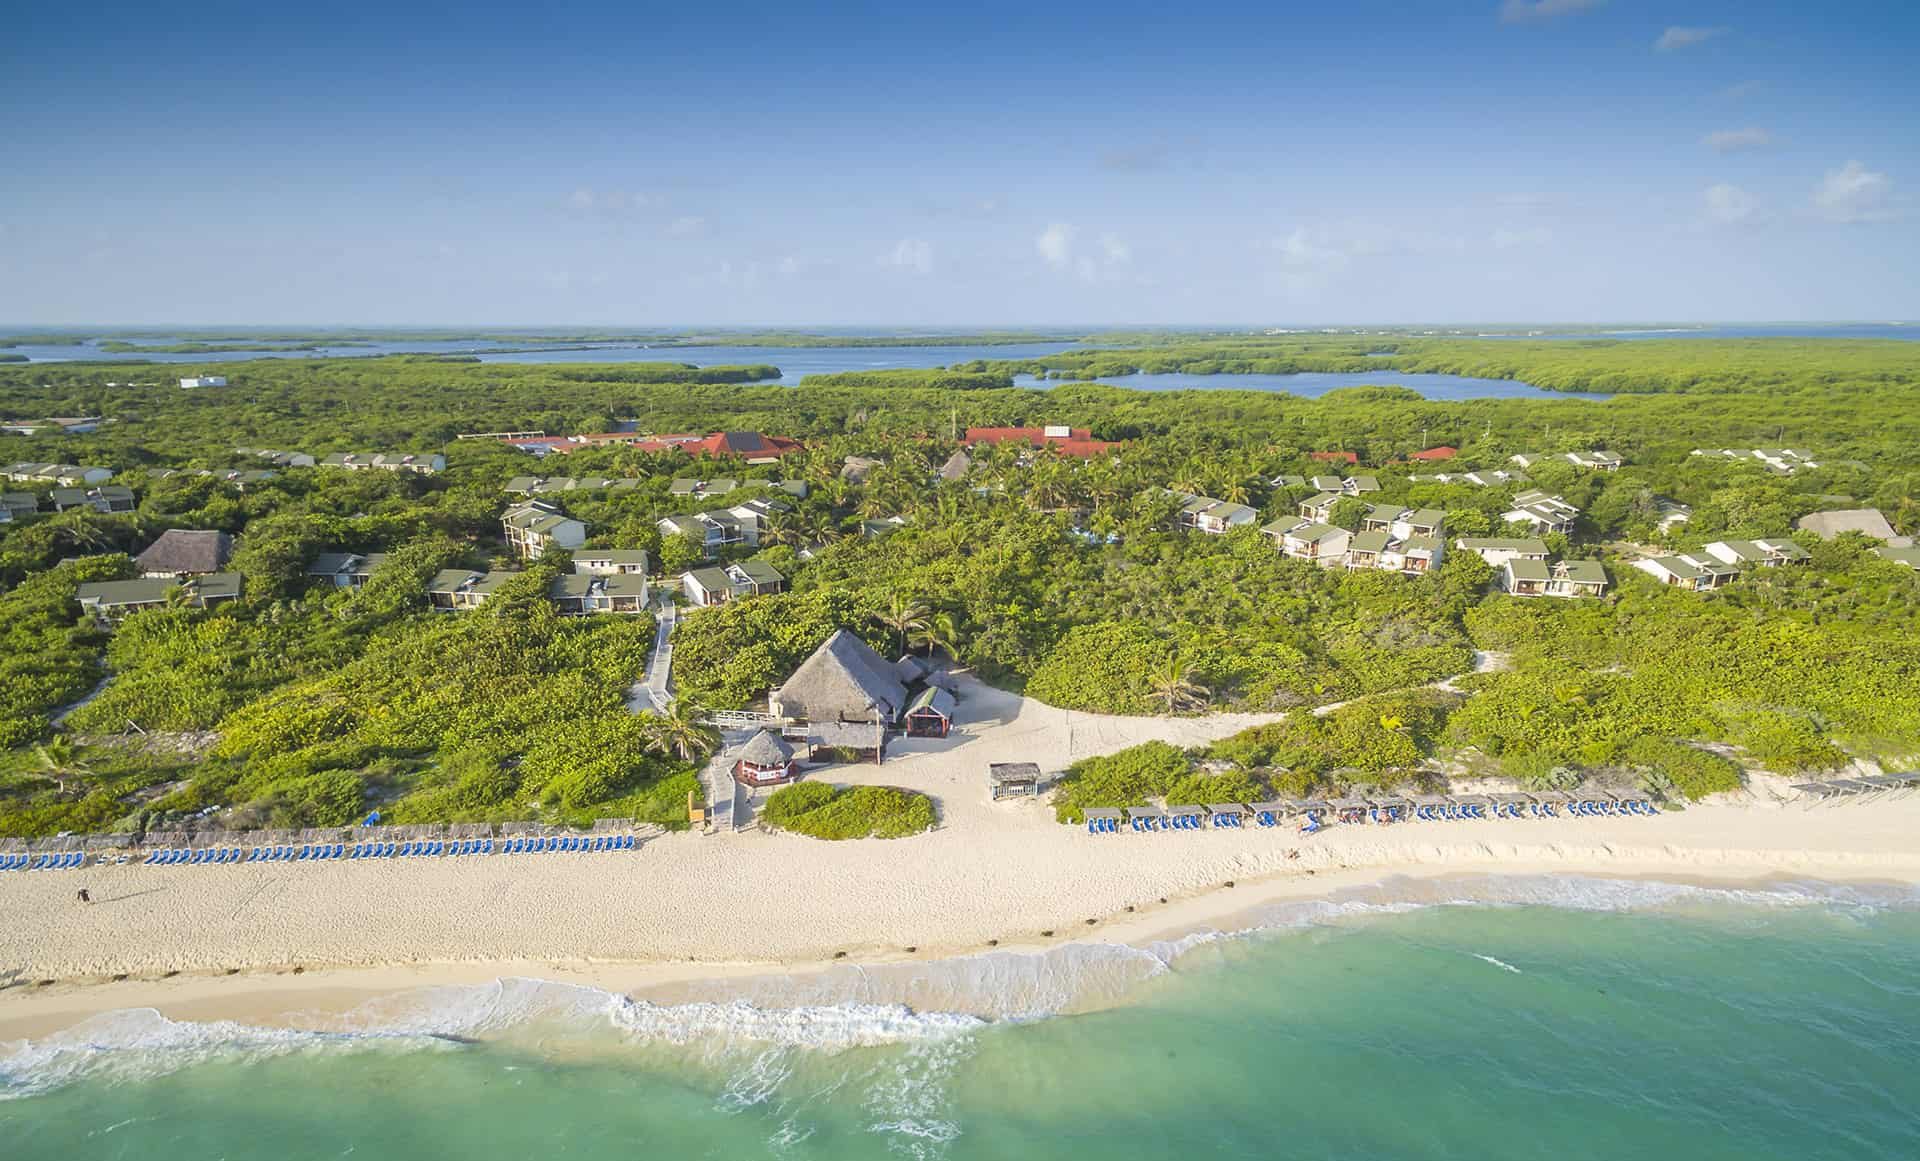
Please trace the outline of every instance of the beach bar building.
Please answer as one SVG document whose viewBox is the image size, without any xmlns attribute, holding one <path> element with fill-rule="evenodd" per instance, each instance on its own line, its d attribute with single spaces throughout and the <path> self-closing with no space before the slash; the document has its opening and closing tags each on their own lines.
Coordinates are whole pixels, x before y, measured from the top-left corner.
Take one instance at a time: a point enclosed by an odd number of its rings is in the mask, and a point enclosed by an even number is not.
<svg viewBox="0 0 1920 1161">
<path fill-rule="evenodd" d="M 770 692 L 769 705 L 773 714 L 806 723 L 808 741 L 815 746 L 873 752 L 876 763 L 883 757 L 885 730 L 900 719 L 909 704 L 908 690 L 893 667 L 855 634 L 839 628 L 780 687 Z"/>
<path fill-rule="evenodd" d="M 790 781 L 796 776 L 797 764 L 794 747 L 771 730 L 761 730 L 741 749 L 733 767 L 733 776 L 736 782 L 753 787 L 782 784 Z"/>
</svg>

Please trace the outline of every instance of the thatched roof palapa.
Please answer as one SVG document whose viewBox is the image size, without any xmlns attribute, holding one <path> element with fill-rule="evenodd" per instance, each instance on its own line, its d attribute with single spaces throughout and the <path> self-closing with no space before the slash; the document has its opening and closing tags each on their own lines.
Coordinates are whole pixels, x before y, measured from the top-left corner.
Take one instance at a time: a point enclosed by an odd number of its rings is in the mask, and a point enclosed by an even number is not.
<svg viewBox="0 0 1920 1161">
<path fill-rule="evenodd" d="M 873 721 L 876 713 L 885 722 L 895 721 L 907 704 L 907 690 L 892 666 L 863 641 L 846 629 L 836 630 L 771 697 L 782 715 L 815 721 Z"/>
<path fill-rule="evenodd" d="M 763 769 L 784 765 L 794 757 L 794 748 L 771 730 L 762 730 L 746 743 L 739 752 L 738 760 Z"/>
</svg>

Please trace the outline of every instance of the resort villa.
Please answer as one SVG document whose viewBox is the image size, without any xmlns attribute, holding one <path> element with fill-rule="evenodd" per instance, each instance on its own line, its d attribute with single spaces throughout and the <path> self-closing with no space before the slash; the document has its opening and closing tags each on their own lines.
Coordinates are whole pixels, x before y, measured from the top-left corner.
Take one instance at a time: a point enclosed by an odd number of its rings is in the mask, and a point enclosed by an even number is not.
<svg viewBox="0 0 1920 1161">
<path fill-rule="evenodd" d="M 234 449 L 238 455 L 252 456 L 265 460 L 277 467 L 287 468 L 316 466 L 317 461 L 314 456 L 305 453 L 263 449 L 254 449 L 242 447 Z"/>
<path fill-rule="evenodd" d="M 581 573 L 576 565 L 575 572 L 558 576 L 549 584 L 547 596 L 563 615 L 615 614 L 636 614 L 645 610 L 650 590 L 645 575 Z M 480 608 L 506 583 L 524 574 L 517 570 L 482 571 L 460 568 L 444 569 L 430 581 L 427 592 L 430 606 L 437 611 L 460 611 Z"/>
<path fill-rule="evenodd" d="M 1478 554 L 1489 564 L 1498 568 L 1513 560 L 1529 560 L 1543 562 L 1549 558 L 1549 550 L 1544 541 L 1536 538 L 1463 538 L 1455 542 L 1455 547 Z"/>
<path fill-rule="evenodd" d="M 1390 504 L 1378 504 L 1372 506 L 1363 519 L 1362 531 L 1388 531 L 1396 540 L 1412 537 L 1436 537 L 1443 531 L 1444 513 L 1435 509 L 1410 509 Z"/>
<path fill-rule="evenodd" d="M 54 488 L 49 494 L 49 499 L 56 512 L 63 512 L 85 508 L 90 508 L 103 514 L 131 512 L 136 508 L 135 496 L 129 487 L 113 485 L 103 485 L 91 489 L 67 488 Z"/>
<path fill-rule="evenodd" d="M 1559 496 L 1548 494 L 1538 490 L 1528 490 L 1514 496 L 1514 507 L 1502 515 L 1508 523 L 1528 523 L 1537 532 L 1569 532 L 1580 510 Z"/>
<path fill-rule="evenodd" d="M 636 614 L 645 610 L 650 590 L 645 575 L 581 573 L 576 565 L 575 572 L 555 577 L 549 587 L 549 597 L 560 614 L 582 616 L 602 613 L 619 614 Z"/>
<path fill-rule="evenodd" d="M 957 450 L 946 460 L 936 473 L 936 479 L 940 482 L 954 483 L 964 480 L 972 469 L 973 461 L 964 450 Z"/>
<path fill-rule="evenodd" d="M 1482 487 L 1501 487 L 1527 481 L 1524 475 L 1503 470 L 1490 470 L 1460 473 L 1415 474 L 1409 477 L 1410 481 L 1416 483 L 1466 484 Z"/>
<path fill-rule="evenodd" d="M 1174 492 L 1175 497 L 1183 501 L 1177 517 L 1179 526 L 1212 535 L 1222 535 L 1236 528 L 1250 526 L 1257 520 L 1258 511 L 1246 505 L 1183 492 Z"/>
<path fill-rule="evenodd" d="M 1523 453 L 1510 456 L 1509 461 L 1523 468 L 1531 468 L 1557 460 L 1568 462 L 1578 468 L 1610 472 L 1615 471 L 1625 463 L 1622 457 L 1606 450 L 1595 450 L 1548 454 L 1534 453 Z"/>
<path fill-rule="evenodd" d="M 386 561 L 387 553 L 364 554 L 341 552 L 320 553 L 306 568 L 307 577 L 326 580 L 337 587 L 358 588 L 367 582 L 376 568 Z"/>
<path fill-rule="evenodd" d="M 437 611 L 457 611 L 479 608 L 503 584 L 521 574 L 517 571 L 507 570 L 486 572 L 462 568 L 449 568 L 438 572 L 428 584 L 427 591 L 430 606 Z"/>
<path fill-rule="evenodd" d="M 505 539 L 514 553 L 524 560 L 536 560 L 550 548 L 571 549 L 581 547 L 586 537 L 586 525 L 581 521 L 568 517 L 555 505 L 536 500 L 522 503 L 509 508 L 502 517 L 502 526 Z"/>
<path fill-rule="evenodd" d="M 1345 562 L 1352 535 L 1348 530 L 1319 521 L 1276 521 L 1265 526 L 1262 531 L 1275 541 L 1285 555 L 1293 558 L 1312 561 L 1330 568 Z"/>
<path fill-rule="evenodd" d="M 1762 448 L 1758 449 L 1695 449 L 1691 455 L 1757 462 L 1771 471 L 1781 474 L 1792 474 L 1798 471 L 1813 469 L 1819 466 L 1809 450 L 1791 448 Z"/>
<path fill-rule="evenodd" d="M 38 499 L 33 493 L 19 492 L 0 493 L 0 523 L 9 523 L 18 518 L 36 514 L 38 510 Z"/>
<path fill-rule="evenodd" d="M 1789 539 L 1717 541 L 1704 545 L 1704 551 L 1723 563 L 1739 566 L 1748 565 L 1771 567 L 1784 563 L 1802 563 L 1811 558 L 1808 551 Z"/>
<path fill-rule="evenodd" d="M 8 479 L 17 483 L 39 483 L 70 487 L 78 487 L 104 483 L 115 474 L 109 469 L 82 465 L 35 462 L 23 462 L 9 465 L 4 472 Z"/>
<path fill-rule="evenodd" d="M 1913 544 L 1912 538 L 1899 536 L 1885 515 L 1876 508 L 1823 511 L 1802 516 L 1796 522 L 1796 529 L 1812 532 L 1824 540 L 1831 540 L 1846 532 L 1854 532 L 1883 541 L 1890 547 L 1906 547 Z"/>
<path fill-rule="evenodd" d="M 661 535 L 689 537 L 699 541 L 707 558 L 715 557 L 724 547 L 739 545 L 752 548 L 759 546 L 761 523 L 766 518 L 791 509 L 783 501 L 769 499 L 755 499 L 730 508 L 662 518 L 656 523 Z"/>
<path fill-rule="evenodd" d="M 744 597 L 780 592 L 786 579 L 776 570 L 762 561 L 748 560 L 726 565 L 689 571 L 679 578 L 681 590 L 694 607 L 711 607 Z"/>
<path fill-rule="evenodd" d="M 437 454 L 425 455 L 377 453 L 332 453 L 320 459 L 316 466 L 352 470 L 380 470 L 432 474 L 445 470 L 445 456 Z"/>
<path fill-rule="evenodd" d="M 190 608 L 205 608 L 237 599 L 242 593 L 243 579 L 238 573 L 216 573 L 176 579 L 154 578 L 85 583 L 78 586 L 76 599 L 82 609 L 104 618 L 117 618 L 139 610 L 177 603 Z"/>
<path fill-rule="evenodd" d="M 173 579 L 218 573 L 225 567 L 232 554 L 232 539 L 226 532 L 172 529 L 165 532 L 134 560 L 144 577 L 152 579 Z"/>
<path fill-rule="evenodd" d="M 1503 591 L 1513 596 L 1596 597 L 1604 595 L 1608 580 L 1600 562 L 1591 560 L 1564 560 L 1550 564 L 1538 559 L 1515 557 L 1507 560 L 1502 567 L 1501 584 Z"/>
<path fill-rule="evenodd" d="M 1920 571 L 1920 547 L 1909 546 L 1905 547 L 1881 546 L 1871 550 L 1874 554 L 1887 561 Z"/>
<path fill-rule="evenodd" d="M 1733 566 L 1709 557 L 1684 553 L 1638 560 L 1634 563 L 1635 567 L 1653 576 L 1664 584 L 1697 592 L 1716 589 L 1736 578 L 1739 571 Z"/>
<path fill-rule="evenodd" d="M 510 494 L 533 495 L 577 491 L 607 491 L 611 493 L 629 492 L 638 488 L 642 481 L 638 478 L 579 477 L 549 477 L 518 476 L 510 479 L 503 489 Z"/>
<path fill-rule="evenodd" d="M 650 562 L 648 553 L 641 549 L 580 548 L 573 552 L 573 571 L 577 574 L 608 575 L 631 575 L 646 576 L 649 570 Z"/>
</svg>

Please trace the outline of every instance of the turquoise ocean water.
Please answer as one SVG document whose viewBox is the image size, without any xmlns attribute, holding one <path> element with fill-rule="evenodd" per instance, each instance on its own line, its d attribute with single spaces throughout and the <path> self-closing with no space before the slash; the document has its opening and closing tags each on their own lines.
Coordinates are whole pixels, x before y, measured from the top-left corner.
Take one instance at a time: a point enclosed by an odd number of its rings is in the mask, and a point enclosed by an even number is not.
<svg viewBox="0 0 1920 1161">
<path fill-rule="evenodd" d="M 11 1161 L 90 1158 L 890 1158 L 1459 1158 L 1680 1158 L 1697 1161 L 1920 1159 L 1920 903 L 1910 891 L 1792 885 L 1737 891 L 1603 880 L 1500 879 L 1372 892 L 1338 902 L 1277 906 L 1250 919 L 1253 930 L 1144 951 L 1093 948 L 953 961 L 904 974 L 850 970 L 799 985 L 761 984 L 749 995 L 642 1004 L 587 989 L 519 980 L 406 997 L 358 1014 L 353 1031 L 300 1032 L 170 1023 L 151 1013 L 117 1013 L 41 1042 L 0 1047 L 0 1155 Z M 924 1002 L 967 992 L 974 1015 L 939 1012 Z M 906 990 L 915 1005 L 880 1004 L 865 990 Z"/>
</svg>

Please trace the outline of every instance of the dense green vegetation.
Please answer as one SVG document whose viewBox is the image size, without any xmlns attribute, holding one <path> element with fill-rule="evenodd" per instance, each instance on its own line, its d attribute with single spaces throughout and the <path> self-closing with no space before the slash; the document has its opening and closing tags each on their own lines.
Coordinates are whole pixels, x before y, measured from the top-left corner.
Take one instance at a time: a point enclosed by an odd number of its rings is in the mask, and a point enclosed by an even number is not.
<svg viewBox="0 0 1920 1161">
<path fill-rule="evenodd" d="M 1334 337 L 1292 335 L 1276 337 L 1227 337 L 1199 343 L 1166 342 L 1143 350 L 1079 350 L 1033 360 L 968 364 L 968 370 L 1034 373 L 1062 379 L 1097 379 L 1140 373 L 1206 374 L 1394 371 L 1522 380 L 1548 390 L 1603 393 L 1717 393 L 1791 390 L 1884 383 L 1912 386 L 1920 383 L 1911 342 L 1899 340 L 1675 339 L 1656 342 L 1599 338 L 1540 340 L 1426 339 L 1394 336 Z"/>
<path fill-rule="evenodd" d="M 875 786 L 836 787 L 822 782 L 807 781 L 786 786 L 774 792 L 760 810 L 761 821 L 771 828 L 828 840 L 905 837 L 926 831 L 934 825 L 935 815 L 931 800 L 923 794 L 905 789 Z"/>
<path fill-rule="evenodd" d="M 680 723 L 627 713 L 624 696 L 651 647 L 649 618 L 558 618 L 540 594 L 564 554 L 531 571 L 477 615 L 427 612 L 424 583 L 438 567 L 502 565 L 502 486 L 514 475 L 635 476 L 637 488 L 550 497 L 590 525 L 590 546 L 643 547 L 673 570 L 697 563 L 698 551 L 656 531 L 660 516 L 715 506 L 670 495 L 672 476 L 741 478 L 735 504 L 776 478 L 805 480 L 810 494 L 767 523 L 756 554 L 790 578 L 790 591 L 684 617 L 675 638 L 675 682 L 688 698 L 722 708 L 753 706 L 835 627 L 851 627 L 884 653 L 946 651 L 990 680 L 1071 709 L 1133 713 L 1319 708 L 1173 763 L 1165 754 L 1080 764 L 1066 779 L 1061 809 L 1192 793 L 1187 801 L 1429 783 L 1450 773 L 1504 774 L 1535 786 L 1594 776 L 1690 798 L 1737 784 L 1743 767 L 1824 770 L 1857 755 L 1904 761 L 1920 749 L 1920 580 L 1853 537 L 1817 542 L 1810 563 L 1754 572 L 1710 596 L 1665 589 L 1629 566 L 1638 555 L 1728 537 L 1787 537 L 1797 516 L 1831 507 L 1878 506 L 1903 533 L 1920 532 L 1920 345 L 1845 342 L 1493 343 L 1405 338 L 1176 336 L 1137 351 L 1065 356 L 1060 370 L 1210 355 L 1225 369 L 1257 369 L 1244 360 L 1455 360 L 1448 370 L 1643 391 L 1610 399 L 1425 401 L 1397 388 L 1342 390 L 1314 400 L 1238 390 L 1152 394 L 1077 382 L 1037 391 L 1003 385 L 1015 366 L 814 378 L 795 388 L 765 383 L 774 367 L 446 363 L 427 359 L 266 360 L 226 365 L 233 387 L 192 393 L 97 364 L 0 368 L 0 415 L 102 414 L 116 421 L 91 434 L 0 438 L 0 459 L 106 464 L 136 493 L 132 513 L 43 512 L 0 527 L 0 834 L 137 825 L 214 807 L 233 825 L 317 825 L 378 807 L 388 819 L 681 817 L 705 741 Z M 1460 551 L 1428 578 L 1326 570 L 1283 558 L 1253 529 L 1216 537 L 1174 531 L 1168 486 L 1253 505 L 1263 522 L 1288 515 L 1310 491 L 1269 482 L 1318 470 L 1308 452 L 1354 450 L 1383 487 L 1370 500 L 1444 510 L 1450 536 L 1497 534 L 1514 489 L 1414 481 L 1397 457 L 1441 442 L 1461 448 L 1454 470 L 1504 465 L 1509 453 L 1609 447 L 1630 463 L 1615 474 L 1544 464 L 1530 481 L 1583 510 L 1555 552 L 1603 560 L 1614 585 L 1605 601 L 1519 601 L 1489 591 L 1490 569 Z M 236 532 L 245 599 L 209 612 L 173 607 L 135 614 L 110 635 L 82 617 L 70 597 L 81 581 L 131 575 L 128 559 L 168 527 Z M 760 430 L 809 442 L 781 465 L 693 461 L 614 445 L 541 461 L 461 431 L 603 431 L 622 419 L 648 431 Z M 966 480 L 935 483 L 956 427 L 1069 422 L 1130 443 L 1118 456 L 1088 461 L 981 448 Z M 448 452 L 450 470 L 436 477 L 294 468 L 242 489 L 192 470 L 261 467 L 234 448 Z M 392 557 L 365 588 L 339 591 L 303 572 L 318 551 L 389 551 Z M 1812 447 L 1823 467 L 1789 477 L 1691 452 L 1695 447 Z M 840 474 L 847 454 L 884 459 L 860 484 Z M 1691 522 L 1662 531 L 1660 500 L 1691 504 Z M 880 539 L 859 535 L 860 521 L 899 515 L 908 522 Z M 1476 649 L 1505 655 L 1505 669 L 1466 677 Z M 128 745 L 135 728 L 183 747 Z M 52 718 L 112 677 L 57 729 Z M 1458 695 L 1424 688 L 1452 676 Z"/>
</svg>

